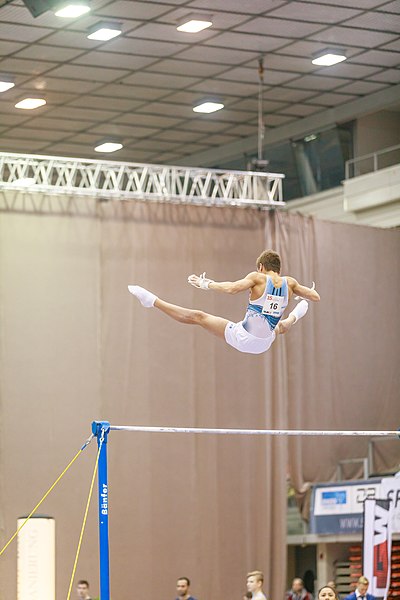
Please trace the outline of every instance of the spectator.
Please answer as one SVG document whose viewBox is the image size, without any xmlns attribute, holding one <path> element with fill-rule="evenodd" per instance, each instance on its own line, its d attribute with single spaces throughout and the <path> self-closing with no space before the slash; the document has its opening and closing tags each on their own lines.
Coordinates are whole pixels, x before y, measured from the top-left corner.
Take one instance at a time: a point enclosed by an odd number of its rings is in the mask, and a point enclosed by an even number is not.
<svg viewBox="0 0 400 600">
<path fill-rule="evenodd" d="M 339 600 L 336 590 L 331 584 L 335 585 L 334 582 L 328 582 L 328 584 L 327 585 L 322 587 L 318 592 L 318 600 Z"/>
<path fill-rule="evenodd" d="M 358 580 L 356 590 L 345 598 L 345 600 L 375 600 L 375 597 L 367 592 L 369 585 L 369 580 L 365 576 L 361 576 Z"/>
<path fill-rule="evenodd" d="M 297 577 L 292 580 L 292 588 L 286 594 L 286 600 L 313 600 L 312 594 L 305 589 L 303 580 Z"/>
<path fill-rule="evenodd" d="M 191 582 L 190 582 L 189 578 L 185 577 L 179 577 L 176 584 L 177 596 L 177 600 L 196 600 L 195 598 L 191 596 L 190 591 L 189 592 Z"/>
<path fill-rule="evenodd" d="M 263 587 L 264 577 L 263 572 L 259 571 L 254 571 L 247 574 L 247 586 L 248 592 L 252 593 L 252 600 L 266 600 L 266 597 L 263 592 Z"/>
<path fill-rule="evenodd" d="M 88 581 L 84 580 L 80 580 L 77 584 L 77 596 L 78 600 L 91 600 L 91 597 L 89 593 L 89 585 Z"/>
</svg>

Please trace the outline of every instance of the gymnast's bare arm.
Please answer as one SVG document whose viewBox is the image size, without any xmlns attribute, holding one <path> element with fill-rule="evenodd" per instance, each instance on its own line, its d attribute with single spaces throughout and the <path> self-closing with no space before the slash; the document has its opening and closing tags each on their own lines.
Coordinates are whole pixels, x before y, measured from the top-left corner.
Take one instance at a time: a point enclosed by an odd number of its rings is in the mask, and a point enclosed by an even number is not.
<svg viewBox="0 0 400 600">
<path fill-rule="evenodd" d="M 218 282 L 205 278 L 204 274 L 201 276 L 193 275 L 189 276 L 188 282 L 195 287 L 203 289 L 210 289 L 230 294 L 236 294 L 244 291 L 253 289 L 256 285 L 265 286 L 265 276 L 257 272 L 251 272 L 245 278 L 231 282 L 227 281 L 223 282 Z"/>
<path fill-rule="evenodd" d="M 292 277 L 287 276 L 287 279 L 289 288 L 291 289 L 292 293 L 298 296 L 307 300 L 317 302 L 320 300 L 320 296 L 313 286 L 312 288 L 300 284 Z"/>
</svg>

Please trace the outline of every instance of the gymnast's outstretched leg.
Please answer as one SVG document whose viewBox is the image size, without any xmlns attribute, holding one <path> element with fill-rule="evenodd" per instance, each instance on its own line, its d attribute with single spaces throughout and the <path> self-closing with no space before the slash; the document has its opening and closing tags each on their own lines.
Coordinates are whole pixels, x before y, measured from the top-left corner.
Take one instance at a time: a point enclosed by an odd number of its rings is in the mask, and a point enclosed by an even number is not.
<svg viewBox="0 0 400 600">
<path fill-rule="evenodd" d="M 274 331 L 278 334 L 282 334 L 287 333 L 294 324 L 307 313 L 308 309 L 308 302 L 305 300 L 301 300 L 290 313 L 287 318 L 280 321 Z"/>
<path fill-rule="evenodd" d="M 148 308 L 153 307 L 157 308 L 164 313 L 176 321 L 185 324 L 198 325 L 220 338 L 225 339 L 224 333 L 228 320 L 217 316 L 211 315 L 202 311 L 186 308 L 166 302 L 162 300 L 144 288 L 136 285 L 131 285 L 127 287 L 131 293 L 138 298 L 142 305 Z"/>
</svg>

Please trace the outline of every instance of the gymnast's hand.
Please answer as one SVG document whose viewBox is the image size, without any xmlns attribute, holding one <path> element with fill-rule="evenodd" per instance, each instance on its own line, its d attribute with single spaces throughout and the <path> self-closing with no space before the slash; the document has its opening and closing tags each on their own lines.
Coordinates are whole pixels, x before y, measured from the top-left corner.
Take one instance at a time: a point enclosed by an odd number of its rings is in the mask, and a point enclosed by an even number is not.
<svg viewBox="0 0 400 600">
<path fill-rule="evenodd" d="M 193 274 L 188 277 L 188 283 L 197 288 L 205 290 L 209 289 L 209 285 L 214 281 L 205 277 L 206 273 L 205 272 L 198 276 L 194 274 Z"/>
</svg>

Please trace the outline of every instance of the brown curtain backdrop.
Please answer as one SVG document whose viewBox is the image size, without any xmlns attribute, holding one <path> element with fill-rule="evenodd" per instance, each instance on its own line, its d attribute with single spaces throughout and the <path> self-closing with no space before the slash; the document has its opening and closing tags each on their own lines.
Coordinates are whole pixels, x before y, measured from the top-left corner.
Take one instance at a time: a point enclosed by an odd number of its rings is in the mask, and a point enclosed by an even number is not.
<svg viewBox="0 0 400 600">
<path fill-rule="evenodd" d="M 82 199 L 52 199 L 33 208 L 20 199 L 0 215 L 0 510 L 1 544 L 12 534 L 18 517 L 29 512 L 89 435 L 92 419 L 107 419 L 114 424 L 161 425 L 252 428 L 398 428 L 400 417 L 398 390 L 399 321 L 398 317 L 400 232 L 328 223 L 278 212 L 133 203 L 98 203 Z M 112 432 L 109 438 L 111 581 L 113 599 L 126 600 L 146 594 L 156 599 L 174 598 L 176 577 L 184 575 L 193 579 L 192 593 L 202 600 L 216 600 L 224 595 L 242 598 L 247 570 L 264 569 L 267 595 L 274 600 L 282 598 L 286 576 L 286 481 L 288 473 L 300 493 L 311 481 L 332 479 L 338 459 L 365 455 L 367 440 L 196 436 Z M 185 283 L 188 273 L 205 271 L 216 280 L 236 279 L 254 268 L 254 260 L 264 247 L 275 247 L 282 252 L 285 270 L 305 283 L 315 280 L 323 300 L 285 337 L 280 338 L 265 356 L 244 356 L 202 330 L 172 322 L 156 310 L 145 310 L 127 291 L 126 284 L 136 282 L 148 287 L 165 299 L 237 320 L 242 318 L 246 296 L 229 296 L 196 290 Z M 39 510 L 57 518 L 57 598 L 66 594 L 97 449 L 91 444 Z M 88 578 L 93 596 L 98 595 L 97 548 L 97 509 L 94 497 L 76 578 Z M 0 560 L 1 587 L 4 598 L 16 597 L 16 544 Z M 379 446 L 377 465 L 383 470 L 399 462 L 399 447 L 388 442 Z"/>
</svg>

